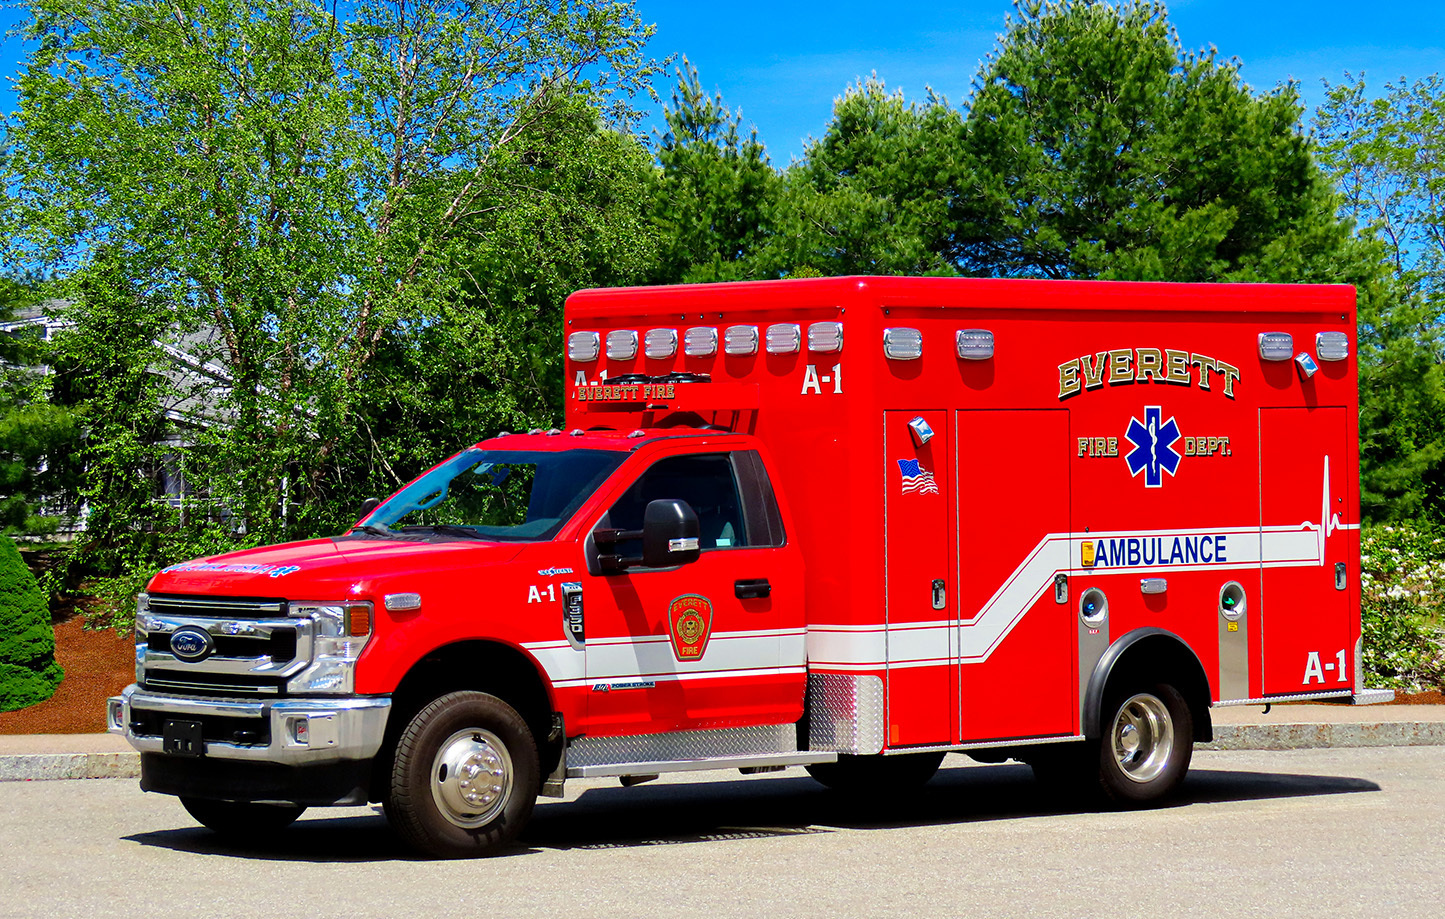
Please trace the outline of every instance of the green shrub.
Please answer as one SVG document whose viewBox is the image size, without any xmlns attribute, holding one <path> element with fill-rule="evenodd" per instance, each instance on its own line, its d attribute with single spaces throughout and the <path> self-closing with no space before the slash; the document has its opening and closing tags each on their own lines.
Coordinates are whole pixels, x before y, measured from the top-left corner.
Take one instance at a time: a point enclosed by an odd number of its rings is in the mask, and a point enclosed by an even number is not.
<svg viewBox="0 0 1445 919">
<path fill-rule="evenodd" d="M 52 695 L 62 679 L 63 671 L 54 659 L 54 637 L 45 596 L 11 540 L 0 535 L 0 711 L 12 711 L 46 700 Z"/>
<path fill-rule="evenodd" d="M 1362 538 L 1362 621 L 1366 685 L 1413 691 L 1445 687 L 1445 540 L 1429 525 L 1367 526 Z"/>
</svg>

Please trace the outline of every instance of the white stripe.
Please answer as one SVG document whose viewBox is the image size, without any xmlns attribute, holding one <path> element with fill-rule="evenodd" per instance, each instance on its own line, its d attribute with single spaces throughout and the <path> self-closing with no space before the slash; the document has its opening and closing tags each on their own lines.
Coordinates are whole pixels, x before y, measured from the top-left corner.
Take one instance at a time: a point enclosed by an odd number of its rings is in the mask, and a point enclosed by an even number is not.
<svg viewBox="0 0 1445 919">
<path fill-rule="evenodd" d="M 801 665 L 796 667 L 748 668 L 720 671 L 704 671 L 689 673 L 668 672 L 653 674 L 641 674 L 627 679 L 651 680 L 655 682 L 692 681 L 713 679 L 798 674 L 806 673 L 807 668 Z M 590 686 L 600 683 L 618 682 L 617 678 L 598 677 L 560 681 L 555 681 L 554 685 L 560 688 L 580 686 Z"/>
</svg>

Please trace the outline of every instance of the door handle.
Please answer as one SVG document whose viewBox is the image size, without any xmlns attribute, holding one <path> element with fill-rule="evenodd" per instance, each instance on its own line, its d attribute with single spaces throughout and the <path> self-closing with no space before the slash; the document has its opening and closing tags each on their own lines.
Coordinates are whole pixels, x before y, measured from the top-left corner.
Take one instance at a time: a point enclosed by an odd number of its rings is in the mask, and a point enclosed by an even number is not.
<svg viewBox="0 0 1445 919">
<path fill-rule="evenodd" d="M 770 597 L 771 587 L 769 581 L 764 579 L 742 579 L 736 580 L 734 586 L 736 599 L 753 599 L 766 598 Z"/>
</svg>

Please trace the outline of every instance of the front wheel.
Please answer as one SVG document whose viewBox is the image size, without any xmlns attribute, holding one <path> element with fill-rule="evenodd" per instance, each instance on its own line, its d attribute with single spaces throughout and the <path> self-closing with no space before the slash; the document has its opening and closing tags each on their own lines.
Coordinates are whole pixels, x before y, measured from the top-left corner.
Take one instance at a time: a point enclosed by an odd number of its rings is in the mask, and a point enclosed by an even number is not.
<svg viewBox="0 0 1445 919">
<path fill-rule="evenodd" d="M 424 707 L 406 726 L 396 746 L 389 793 L 385 806 L 389 821 L 406 843 L 425 854 L 449 858 L 492 855 L 514 839 L 529 819 L 540 787 L 538 753 L 532 733 L 520 715 L 500 698 L 481 692 L 465 691 L 446 694 Z"/>
<path fill-rule="evenodd" d="M 1173 686 L 1161 683 L 1111 695 L 1111 703 L 1105 707 L 1105 732 L 1099 747 L 1098 776 L 1101 789 L 1110 800 L 1125 804 L 1139 804 L 1155 801 L 1168 795 L 1182 783 L 1192 758 L 1193 724 L 1188 704 Z"/>
<path fill-rule="evenodd" d="M 225 801 L 188 797 L 181 797 L 181 803 L 195 820 L 218 834 L 237 840 L 262 840 L 283 830 L 296 820 L 306 809 L 301 806 Z"/>
</svg>

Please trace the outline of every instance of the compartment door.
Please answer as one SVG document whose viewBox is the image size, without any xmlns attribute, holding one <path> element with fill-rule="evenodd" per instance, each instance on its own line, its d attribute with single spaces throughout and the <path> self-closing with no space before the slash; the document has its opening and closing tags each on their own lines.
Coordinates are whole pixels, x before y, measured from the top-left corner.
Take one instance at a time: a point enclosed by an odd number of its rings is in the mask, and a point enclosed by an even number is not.
<svg viewBox="0 0 1445 919">
<path fill-rule="evenodd" d="M 1260 409 L 1261 505 L 1261 589 L 1260 646 L 1263 695 L 1280 695 L 1347 689 L 1353 687 L 1350 605 L 1347 591 L 1335 588 L 1335 565 L 1344 562 L 1349 543 L 1337 529 L 1351 505 L 1349 491 L 1353 472 L 1349 467 L 1347 412 L 1343 407 Z"/>
<path fill-rule="evenodd" d="M 950 480 L 948 416 L 945 411 L 886 411 L 885 416 L 885 503 L 888 746 L 948 743 L 953 729 L 953 692 L 951 635 L 953 598 L 952 490 Z"/>
<path fill-rule="evenodd" d="M 1067 410 L 960 410 L 956 416 L 958 439 L 960 738 L 962 742 L 1073 734 L 1077 710 L 1075 592 L 1071 586 L 1067 603 L 1055 601 L 1054 577 L 1068 568 L 1070 435 Z"/>
</svg>

